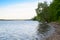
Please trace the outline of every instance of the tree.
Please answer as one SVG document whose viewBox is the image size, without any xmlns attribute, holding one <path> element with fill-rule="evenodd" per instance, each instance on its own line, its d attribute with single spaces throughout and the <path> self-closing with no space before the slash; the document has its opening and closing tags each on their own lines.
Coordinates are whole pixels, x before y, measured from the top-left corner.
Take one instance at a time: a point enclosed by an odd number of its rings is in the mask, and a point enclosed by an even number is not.
<svg viewBox="0 0 60 40">
<path fill-rule="evenodd" d="M 42 3 L 38 3 L 38 8 L 36 10 L 37 16 L 35 18 L 36 20 L 46 22 L 58 21 L 59 20 L 60 22 L 59 17 L 60 19 L 60 0 L 53 0 L 53 2 L 48 6 L 47 2 Z"/>
<path fill-rule="evenodd" d="M 59 19 L 60 13 L 60 0 L 52 0 L 54 1 L 50 4 L 49 8 L 49 12 L 51 17 L 51 21 L 55 21 Z"/>
<path fill-rule="evenodd" d="M 37 15 L 36 19 L 39 21 L 49 22 L 49 17 L 48 10 L 49 6 L 48 6 L 47 2 L 43 2 L 45 3 L 38 3 L 38 8 L 36 10 Z"/>
</svg>

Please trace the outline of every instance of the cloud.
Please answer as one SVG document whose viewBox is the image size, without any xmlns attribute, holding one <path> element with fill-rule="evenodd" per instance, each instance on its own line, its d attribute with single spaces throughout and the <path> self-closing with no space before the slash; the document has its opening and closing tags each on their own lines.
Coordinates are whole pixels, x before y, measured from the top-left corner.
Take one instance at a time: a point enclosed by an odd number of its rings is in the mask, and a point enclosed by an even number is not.
<svg viewBox="0 0 60 40">
<path fill-rule="evenodd" d="M 43 2 L 46 1 L 49 5 L 50 3 L 50 2 L 54 1 L 52 0 L 38 0 L 38 2 Z"/>
<path fill-rule="evenodd" d="M 36 16 L 35 10 L 37 6 L 37 3 L 36 2 L 32 2 L 30 3 L 21 3 L 9 5 L 4 7 L 0 7 L 0 19 L 30 19 L 35 16 Z"/>
<path fill-rule="evenodd" d="M 19 2 L 14 4 L 13 2 L 13 4 L 5 5 L 2 7 L 0 7 L 0 19 L 30 19 L 34 17 L 35 15 L 36 17 L 36 14 L 35 10 L 37 7 L 38 0 L 36 0 L 33 2 L 29 2 L 19 3 Z M 39 0 L 40 2 L 47 1 L 48 1 L 48 3 L 53 0 Z"/>
</svg>

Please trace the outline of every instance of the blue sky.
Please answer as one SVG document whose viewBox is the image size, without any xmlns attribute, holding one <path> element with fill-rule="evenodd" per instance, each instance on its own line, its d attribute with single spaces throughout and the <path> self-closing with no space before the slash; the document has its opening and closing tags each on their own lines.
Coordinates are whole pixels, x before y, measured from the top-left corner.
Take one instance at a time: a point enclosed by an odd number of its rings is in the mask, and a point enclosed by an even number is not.
<svg viewBox="0 0 60 40">
<path fill-rule="evenodd" d="M 34 2 L 38 0 L 0 0 L 0 4 L 1 6 L 4 5 L 14 4 L 19 3 L 31 2 Z"/>
<path fill-rule="evenodd" d="M 13 4 L 20 3 L 32 2 L 38 2 L 38 0 L 4 0 L 0 0 L 0 6 L 4 6 Z M 39 0 L 39 1 L 43 2 L 41 1 L 46 1 L 50 2 L 50 0 Z"/>
<path fill-rule="evenodd" d="M 30 19 L 34 17 L 35 16 L 36 16 L 35 8 L 36 9 L 37 8 L 38 0 L 0 0 L 0 19 Z M 47 1 L 48 3 L 52 0 L 39 0 L 39 2 Z"/>
</svg>

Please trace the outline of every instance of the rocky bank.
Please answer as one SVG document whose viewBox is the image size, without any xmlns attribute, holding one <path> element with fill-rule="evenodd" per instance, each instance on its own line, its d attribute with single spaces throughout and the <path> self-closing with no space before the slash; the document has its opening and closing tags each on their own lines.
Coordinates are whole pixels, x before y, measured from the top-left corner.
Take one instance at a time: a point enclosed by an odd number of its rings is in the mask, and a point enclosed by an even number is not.
<svg viewBox="0 0 60 40">
<path fill-rule="evenodd" d="M 60 24 L 56 22 L 48 23 L 51 25 L 55 28 L 55 33 L 54 31 L 53 35 L 49 36 L 51 37 L 46 38 L 46 40 L 60 40 Z"/>
</svg>

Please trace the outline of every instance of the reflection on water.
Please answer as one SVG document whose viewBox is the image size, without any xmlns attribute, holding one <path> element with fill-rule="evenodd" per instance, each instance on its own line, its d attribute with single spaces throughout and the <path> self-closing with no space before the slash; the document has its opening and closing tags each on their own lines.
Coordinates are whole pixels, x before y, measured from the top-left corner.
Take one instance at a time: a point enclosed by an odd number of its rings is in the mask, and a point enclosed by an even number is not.
<svg viewBox="0 0 60 40">
<path fill-rule="evenodd" d="M 51 33 L 52 35 L 53 29 L 53 28 L 45 24 L 40 24 L 36 21 L 0 21 L 0 40 L 43 40 L 45 34 L 45 37 L 49 36 Z M 47 32 L 47 36 L 46 35 Z M 38 24 L 39 24 L 39 25 L 38 26 Z"/>
<path fill-rule="evenodd" d="M 46 23 L 41 23 L 43 24 L 39 24 L 38 27 L 38 35 L 42 34 L 42 38 L 46 38 L 50 36 L 54 33 L 55 29 L 53 27 Z"/>
<path fill-rule="evenodd" d="M 43 34 L 47 32 L 48 30 L 49 32 L 50 26 L 45 23 L 41 23 L 43 24 L 39 24 L 38 28 L 39 27 L 38 29 L 39 33 Z"/>
</svg>

